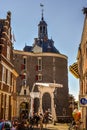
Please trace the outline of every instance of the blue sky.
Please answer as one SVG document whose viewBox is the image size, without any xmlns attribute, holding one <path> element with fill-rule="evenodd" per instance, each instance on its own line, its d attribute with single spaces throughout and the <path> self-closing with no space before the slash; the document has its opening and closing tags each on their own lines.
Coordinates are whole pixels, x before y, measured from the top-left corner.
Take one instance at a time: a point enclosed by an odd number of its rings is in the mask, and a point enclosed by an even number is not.
<svg viewBox="0 0 87 130">
<path fill-rule="evenodd" d="M 14 44 L 14 48 L 20 50 L 21 50 L 24 48 L 25 44 L 30 45 L 32 45 L 34 41 L 34 38 L 38 37 L 38 26 L 37 26 L 41 18 L 41 9 L 40 4 L 41 2 L 44 6 L 44 20 L 47 22 L 48 26 L 48 35 L 49 39 L 52 37 L 55 46 L 60 52 L 68 57 L 68 66 L 74 63 L 76 60 L 79 44 L 80 44 L 83 27 L 84 21 L 84 16 L 82 11 L 83 7 L 86 7 L 87 5 L 87 1 L 85 0 L 1 0 L 0 3 L 0 18 L 6 18 L 7 12 L 10 11 L 11 11 L 12 14 L 11 19 L 12 32 L 14 32 L 16 41 Z M 79 89 L 79 80 L 74 77 L 69 71 L 68 73 L 69 89 L 69 93 L 74 95 L 76 99 L 78 99 Z"/>
</svg>

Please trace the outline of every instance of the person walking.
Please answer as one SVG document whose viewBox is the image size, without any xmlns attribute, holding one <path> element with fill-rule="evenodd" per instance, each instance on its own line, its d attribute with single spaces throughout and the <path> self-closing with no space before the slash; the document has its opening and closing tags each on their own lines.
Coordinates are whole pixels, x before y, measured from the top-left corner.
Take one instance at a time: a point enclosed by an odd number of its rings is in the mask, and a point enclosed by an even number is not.
<svg viewBox="0 0 87 130">
<path fill-rule="evenodd" d="M 44 116 L 44 120 L 45 128 L 46 128 L 49 121 L 48 117 L 49 113 L 48 111 L 45 111 Z"/>
<path fill-rule="evenodd" d="M 39 117 L 40 117 L 39 123 L 40 125 L 40 130 L 43 130 L 43 116 L 41 112 Z"/>
<path fill-rule="evenodd" d="M 35 126 L 38 128 L 38 123 L 40 119 L 39 114 L 37 113 L 35 113 L 33 117 L 34 119 Z"/>
<path fill-rule="evenodd" d="M 1 120 L 0 121 L 0 130 L 4 130 L 4 119 L 3 119 Z"/>
<path fill-rule="evenodd" d="M 16 130 L 16 126 L 17 127 L 14 123 L 11 129 L 12 130 Z"/>
</svg>

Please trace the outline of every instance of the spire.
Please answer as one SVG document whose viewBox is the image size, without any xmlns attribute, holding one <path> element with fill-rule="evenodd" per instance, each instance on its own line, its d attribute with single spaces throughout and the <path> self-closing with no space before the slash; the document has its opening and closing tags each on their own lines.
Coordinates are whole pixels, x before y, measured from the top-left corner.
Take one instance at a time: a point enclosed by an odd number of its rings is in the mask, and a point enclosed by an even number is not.
<svg viewBox="0 0 87 130">
<path fill-rule="evenodd" d="M 41 20 L 43 21 L 44 20 L 43 15 L 44 8 L 43 10 L 44 5 L 40 3 L 40 5 L 42 9 L 42 14 L 41 14 L 42 16 Z"/>
<path fill-rule="evenodd" d="M 40 5 L 42 9 L 41 18 L 41 20 L 38 25 L 38 38 L 43 39 L 44 39 L 44 37 L 48 38 L 47 29 L 47 24 L 44 20 L 43 13 L 43 6 L 45 5 L 41 4 Z"/>
</svg>

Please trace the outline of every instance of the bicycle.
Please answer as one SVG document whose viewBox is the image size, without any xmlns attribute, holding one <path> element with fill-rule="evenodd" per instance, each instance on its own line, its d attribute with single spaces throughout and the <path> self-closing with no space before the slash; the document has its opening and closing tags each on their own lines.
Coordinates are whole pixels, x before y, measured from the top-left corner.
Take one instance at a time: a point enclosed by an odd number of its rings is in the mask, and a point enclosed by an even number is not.
<svg viewBox="0 0 87 130">
<path fill-rule="evenodd" d="M 76 125 L 75 121 L 72 121 L 68 129 L 69 130 L 74 130 L 75 129 L 75 125 Z"/>
<path fill-rule="evenodd" d="M 81 127 L 80 129 L 82 122 L 80 121 L 76 121 L 78 122 L 72 121 L 72 123 L 70 125 L 68 130 L 81 130 Z"/>
</svg>

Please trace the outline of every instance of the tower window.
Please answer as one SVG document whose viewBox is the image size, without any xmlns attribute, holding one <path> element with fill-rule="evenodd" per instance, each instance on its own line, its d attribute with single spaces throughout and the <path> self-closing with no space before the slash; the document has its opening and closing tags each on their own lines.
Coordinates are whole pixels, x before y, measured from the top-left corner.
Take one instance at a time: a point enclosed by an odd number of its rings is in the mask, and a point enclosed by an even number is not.
<svg viewBox="0 0 87 130">
<path fill-rule="evenodd" d="M 38 59 L 38 71 L 42 71 L 42 58 L 40 56 Z"/>
<path fill-rule="evenodd" d="M 38 74 L 38 81 L 42 81 L 42 74 Z"/>
<path fill-rule="evenodd" d="M 43 32 L 45 35 L 45 25 L 43 28 Z"/>
<path fill-rule="evenodd" d="M 23 64 L 24 70 L 27 70 L 27 57 L 25 56 L 23 56 Z"/>
<path fill-rule="evenodd" d="M 38 79 L 38 75 L 36 75 L 35 78 L 36 82 Z"/>
<path fill-rule="evenodd" d="M 40 27 L 40 33 L 42 33 L 42 27 Z"/>
<path fill-rule="evenodd" d="M 24 58 L 24 64 L 26 64 L 26 58 Z"/>
<path fill-rule="evenodd" d="M 38 74 L 37 76 L 36 74 L 35 80 L 38 81 L 42 81 L 42 74 Z"/>
</svg>

